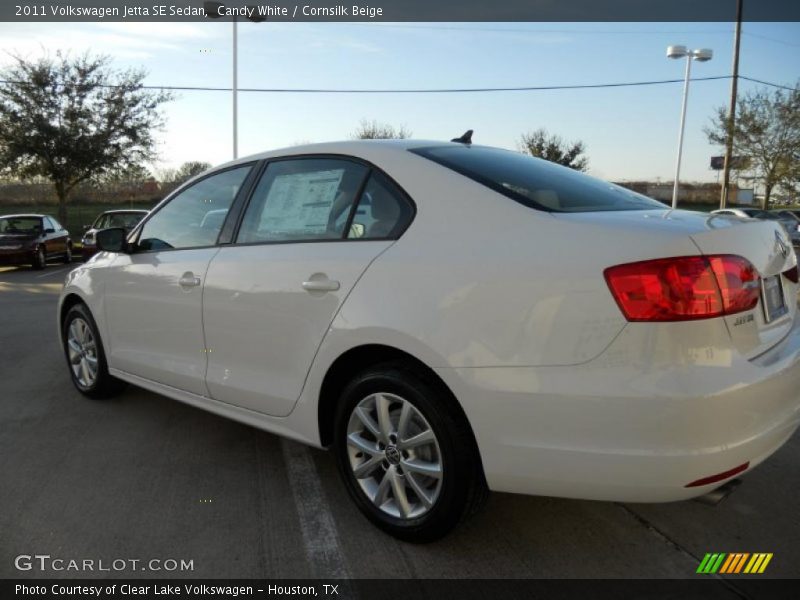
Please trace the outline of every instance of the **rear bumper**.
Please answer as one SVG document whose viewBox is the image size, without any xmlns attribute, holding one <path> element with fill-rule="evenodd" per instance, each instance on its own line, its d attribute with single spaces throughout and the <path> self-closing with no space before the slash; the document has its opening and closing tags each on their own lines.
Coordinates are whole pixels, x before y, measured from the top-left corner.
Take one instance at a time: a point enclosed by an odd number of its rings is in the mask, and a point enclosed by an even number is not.
<svg viewBox="0 0 800 600">
<path fill-rule="evenodd" d="M 631 323 L 600 357 L 582 365 L 558 367 L 467 368 L 436 370 L 461 401 L 477 438 L 489 487 L 498 491 L 590 499 L 639 502 L 675 501 L 701 495 L 723 484 L 724 480 L 706 486 L 686 487 L 689 483 L 730 470 L 748 462 L 751 469 L 784 445 L 800 424 L 800 321 L 796 320 L 789 334 L 768 352 L 749 362 L 727 349 L 711 348 L 704 353 L 670 353 L 671 361 L 658 362 L 641 343 L 649 338 Z"/>
</svg>

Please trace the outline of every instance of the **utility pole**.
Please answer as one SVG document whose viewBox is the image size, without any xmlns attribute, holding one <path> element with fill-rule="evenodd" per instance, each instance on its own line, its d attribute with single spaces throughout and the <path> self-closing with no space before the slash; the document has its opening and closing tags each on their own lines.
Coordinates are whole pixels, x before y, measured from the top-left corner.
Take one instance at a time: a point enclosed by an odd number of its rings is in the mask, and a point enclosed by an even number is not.
<svg viewBox="0 0 800 600">
<path fill-rule="evenodd" d="M 736 105 L 737 98 L 740 44 L 741 33 L 743 0 L 737 0 L 735 37 L 734 42 L 733 71 L 731 86 L 731 93 L 727 124 L 726 146 L 724 159 L 723 172 L 723 181 L 721 189 L 720 208 L 725 208 L 728 202 L 728 197 L 731 165 L 733 148 Z"/>
</svg>

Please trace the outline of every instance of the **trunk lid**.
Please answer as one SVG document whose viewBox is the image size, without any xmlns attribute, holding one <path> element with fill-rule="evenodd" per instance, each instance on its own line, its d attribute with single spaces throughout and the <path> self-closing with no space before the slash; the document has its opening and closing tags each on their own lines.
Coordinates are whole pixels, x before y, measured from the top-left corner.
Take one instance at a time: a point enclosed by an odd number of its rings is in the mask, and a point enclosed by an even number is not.
<svg viewBox="0 0 800 600">
<path fill-rule="evenodd" d="M 694 233 L 690 236 L 703 254 L 734 254 L 744 257 L 754 265 L 762 279 L 762 293 L 758 304 L 753 310 L 724 317 L 735 347 L 747 358 L 753 358 L 766 351 L 785 337 L 791 329 L 797 310 L 797 297 L 798 285 L 787 277 L 786 273 L 798 264 L 790 238 L 779 222 L 713 216 L 706 219 L 706 229 Z M 766 288 L 774 287 L 773 294 L 781 295 L 786 307 L 785 314 L 769 319 L 766 294 L 770 293 Z"/>
<path fill-rule="evenodd" d="M 786 313 L 772 319 L 768 318 L 763 290 L 758 304 L 752 310 L 723 317 L 734 346 L 745 358 L 751 359 L 767 351 L 790 332 L 797 309 L 798 285 L 785 275 L 798 263 L 789 237 L 779 222 L 734 217 L 679 210 L 647 210 L 637 211 L 574 213 L 552 213 L 560 220 L 605 227 L 622 242 L 625 230 L 646 233 L 652 243 L 651 248 L 642 249 L 643 258 L 651 258 L 652 248 L 658 247 L 665 238 L 688 237 L 701 255 L 726 254 L 741 256 L 753 264 L 763 281 L 768 280 L 773 287 L 779 281 L 779 291 L 787 308 Z M 642 259 L 633 254 L 630 262 Z"/>
</svg>

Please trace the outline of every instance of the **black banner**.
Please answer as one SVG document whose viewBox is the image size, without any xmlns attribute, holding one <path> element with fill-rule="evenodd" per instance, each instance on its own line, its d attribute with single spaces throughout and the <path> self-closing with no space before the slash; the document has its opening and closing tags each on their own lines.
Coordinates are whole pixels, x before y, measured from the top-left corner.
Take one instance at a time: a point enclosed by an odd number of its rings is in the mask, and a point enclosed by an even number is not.
<svg viewBox="0 0 800 600">
<path fill-rule="evenodd" d="M 25 22 L 94 21 L 200 21 L 210 18 L 220 20 L 241 19 L 277 21 L 299 21 L 476 22 L 655 22 L 661 21 L 678 22 L 700 21 L 729 22 L 735 20 L 736 0 L 671 0 L 667 3 L 647 0 L 472 0 L 272 0 L 226 0 L 209 4 L 201 0 L 54 0 L 4 0 L 0 5 L 0 21 Z M 800 2 L 793 0 L 744 0 L 743 16 L 744 21 L 800 21 Z"/>
<path fill-rule="evenodd" d="M 772 580 L 753 576 L 725 579 L 713 576 L 697 576 L 697 578 L 681 580 L 391 580 L 250 580 L 154 580 L 74 579 L 52 580 L 2 580 L 2 599 L 45 598 L 52 600 L 74 598 L 116 600 L 152 598 L 181 600 L 198 599 L 229 599 L 262 600 L 274 598 L 337 600 L 449 600 L 495 600 L 580 598 L 587 600 L 636 599 L 641 598 L 685 600 L 734 600 L 768 598 L 772 600 L 794 600 L 797 596 L 797 582 L 792 580 Z"/>
</svg>

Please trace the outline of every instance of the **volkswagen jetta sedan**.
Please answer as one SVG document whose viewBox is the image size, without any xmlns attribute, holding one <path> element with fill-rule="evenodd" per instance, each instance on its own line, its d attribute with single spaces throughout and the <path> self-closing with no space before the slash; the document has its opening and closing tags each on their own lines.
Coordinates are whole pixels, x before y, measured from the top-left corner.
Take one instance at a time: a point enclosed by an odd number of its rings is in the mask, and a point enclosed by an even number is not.
<svg viewBox="0 0 800 600">
<path fill-rule="evenodd" d="M 163 201 L 127 237 L 121 228 L 99 231 L 96 259 L 69 273 L 58 307 L 59 329 L 72 382 L 87 397 L 107 397 L 126 382 L 312 446 L 332 448 L 347 489 L 362 512 L 381 528 L 402 539 L 421 541 L 439 538 L 483 503 L 487 490 L 615 501 L 667 502 L 705 494 L 758 465 L 788 440 L 800 423 L 800 328 L 797 322 L 798 269 L 787 235 L 775 221 L 721 219 L 698 213 L 668 210 L 662 204 L 589 176 L 514 152 L 468 144 L 404 140 L 346 142 L 303 146 L 236 160 L 188 182 Z"/>
</svg>

